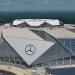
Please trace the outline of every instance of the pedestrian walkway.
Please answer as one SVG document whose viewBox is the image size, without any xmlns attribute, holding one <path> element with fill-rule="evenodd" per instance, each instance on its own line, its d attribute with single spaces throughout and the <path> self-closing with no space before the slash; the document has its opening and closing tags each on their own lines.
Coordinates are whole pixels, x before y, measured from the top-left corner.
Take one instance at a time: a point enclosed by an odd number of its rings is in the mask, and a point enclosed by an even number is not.
<svg viewBox="0 0 75 75">
<path fill-rule="evenodd" d="M 30 69 L 24 69 L 17 67 L 5 65 L 0 65 L 0 70 L 8 71 L 9 72 L 13 73 L 17 75 L 32 75 L 32 70 Z"/>
</svg>

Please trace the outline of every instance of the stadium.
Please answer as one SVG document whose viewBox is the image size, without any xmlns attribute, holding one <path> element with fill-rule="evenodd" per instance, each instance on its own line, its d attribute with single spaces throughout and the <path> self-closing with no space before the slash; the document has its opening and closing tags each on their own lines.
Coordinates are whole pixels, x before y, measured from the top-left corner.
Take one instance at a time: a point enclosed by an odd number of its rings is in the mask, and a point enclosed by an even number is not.
<svg viewBox="0 0 75 75">
<path fill-rule="evenodd" d="M 0 59 L 0 69 L 8 71 L 16 75 L 61 75 L 75 75 L 75 29 L 74 25 L 64 24 L 58 20 L 56 18 L 55 20 L 49 19 L 17 19 L 12 22 L 12 24 L 5 24 L 4 26 L 0 26 Z M 13 70 L 14 66 L 16 69 Z M 6 68 L 3 67 L 5 66 Z"/>
</svg>

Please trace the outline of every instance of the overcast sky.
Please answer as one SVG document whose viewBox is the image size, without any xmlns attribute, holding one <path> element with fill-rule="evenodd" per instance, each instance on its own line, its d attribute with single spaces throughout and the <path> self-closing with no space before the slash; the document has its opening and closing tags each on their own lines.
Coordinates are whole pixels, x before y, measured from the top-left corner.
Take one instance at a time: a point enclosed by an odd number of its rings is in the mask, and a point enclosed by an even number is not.
<svg viewBox="0 0 75 75">
<path fill-rule="evenodd" d="M 75 10 L 75 0 L 0 0 L 0 11 L 57 11 L 66 10 L 64 11 L 69 10 Z"/>
</svg>

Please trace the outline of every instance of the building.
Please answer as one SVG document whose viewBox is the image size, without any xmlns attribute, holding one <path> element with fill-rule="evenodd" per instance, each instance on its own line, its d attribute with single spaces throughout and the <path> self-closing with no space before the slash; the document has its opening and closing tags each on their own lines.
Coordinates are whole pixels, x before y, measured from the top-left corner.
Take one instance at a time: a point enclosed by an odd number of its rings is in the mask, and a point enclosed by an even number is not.
<svg viewBox="0 0 75 75">
<path fill-rule="evenodd" d="M 57 19 L 51 20 L 53 19 L 17 19 L 13 21 L 12 25 L 16 27 L 40 27 L 51 26 L 49 25 L 54 26 L 59 26 L 61 22 Z"/>
<path fill-rule="evenodd" d="M 0 59 L 1 63 L 7 63 L 11 65 L 13 64 L 14 66 L 14 64 L 20 67 L 24 67 L 25 69 L 30 68 L 32 69 L 34 67 L 38 68 L 39 67 L 46 67 L 44 68 L 48 71 L 49 69 L 49 73 L 53 73 L 57 72 L 53 70 L 57 70 L 54 68 L 53 69 L 50 67 L 57 66 L 60 68 L 64 67 L 60 65 L 68 65 L 67 67 L 71 68 L 70 67 L 69 65 L 74 65 L 72 66 L 74 69 L 75 65 L 74 66 L 75 62 L 75 27 L 73 26 L 68 25 L 64 24 L 66 25 L 61 25 L 59 21 L 48 20 L 47 19 L 45 20 L 46 19 L 38 20 L 29 20 L 29 22 L 28 19 L 25 20 L 20 23 L 15 22 L 17 23 L 13 25 L 17 25 L 18 27 L 5 28 L 1 28 L 0 31 L 1 35 L 0 40 Z M 21 27 L 21 23 L 24 27 L 22 29 Z M 48 24 L 46 27 L 46 25 L 44 26 L 43 24 Z M 56 75 L 58 74 L 54 74 L 52 75 Z M 26 23 L 26 27 L 25 25 Z M 43 25 L 43 27 L 41 26 Z"/>
</svg>

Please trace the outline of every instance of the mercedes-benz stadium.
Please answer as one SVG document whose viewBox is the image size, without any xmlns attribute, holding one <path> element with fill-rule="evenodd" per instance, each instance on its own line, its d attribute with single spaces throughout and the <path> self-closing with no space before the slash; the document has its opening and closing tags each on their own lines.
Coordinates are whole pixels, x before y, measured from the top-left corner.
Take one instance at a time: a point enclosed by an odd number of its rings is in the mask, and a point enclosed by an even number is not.
<svg viewBox="0 0 75 75">
<path fill-rule="evenodd" d="M 49 19 L 20 19 L 13 21 L 14 22 L 10 25 L 11 24 L 5 24 L 4 26 L 0 26 L 0 36 L 1 34 L 0 41 L 0 69 L 15 73 L 17 75 L 75 75 L 75 29 L 74 25 L 70 24 L 64 24 L 58 20 L 57 19 L 53 20 Z"/>
</svg>

